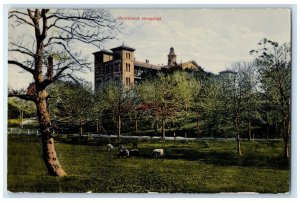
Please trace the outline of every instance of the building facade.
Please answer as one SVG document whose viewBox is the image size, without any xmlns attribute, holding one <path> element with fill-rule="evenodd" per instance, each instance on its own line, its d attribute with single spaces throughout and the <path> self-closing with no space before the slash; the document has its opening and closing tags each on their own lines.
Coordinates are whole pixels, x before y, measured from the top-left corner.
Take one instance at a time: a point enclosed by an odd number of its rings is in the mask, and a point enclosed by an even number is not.
<svg viewBox="0 0 300 202">
<path fill-rule="evenodd" d="M 133 85 L 134 81 L 134 53 L 135 49 L 123 45 L 118 47 L 111 49 L 111 51 L 105 50 L 93 53 L 95 58 L 94 62 L 95 68 L 94 80 L 95 82 L 95 88 L 97 91 L 101 85 L 111 81 L 119 82 L 123 85 L 127 85 L 128 86 Z"/>
<path fill-rule="evenodd" d="M 176 55 L 173 47 L 171 47 L 168 56 L 168 65 L 166 66 L 155 65 L 149 63 L 149 60 L 144 61 L 146 62 L 136 61 L 134 55 L 135 49 L 127 46 L 123 45 L 113 48 L 109 50 L 103 50 L 93 53 L 94 57 L 95 75 L 94 73 L 95 90 L 99 89 L 103 85 L 104 85 L 110 81 L 118 82 L 124 86 L 128 86 L 129 87 L 134 85 L 134 83 L 138 83 L 142 78 L 143 73 L 155 73 L 164 69 L 170 69 L 174 68 L 185 69 L 190 69 L 192 70 L 201 68 L 194 60 L 186 61 L 188 62 L 178 64 L 176 60 Z"/>
</svg>

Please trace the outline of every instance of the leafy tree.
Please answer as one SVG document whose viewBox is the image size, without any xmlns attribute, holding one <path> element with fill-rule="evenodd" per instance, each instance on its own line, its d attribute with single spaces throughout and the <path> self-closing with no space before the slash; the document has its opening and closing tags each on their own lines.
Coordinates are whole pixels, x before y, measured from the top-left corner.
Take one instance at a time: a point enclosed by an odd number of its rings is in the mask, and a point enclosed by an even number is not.
<svg viewBox="0 0 300 202">
<path fill-rule="evenodd" d="M 111 81 L 101 87 L 100 86 L 101 92 L 102 94 L 103 92 L 103 98 L 108 110 L 112 112 L 115 121 L 118 138 L 120 138 L 121 134 L 122 124 L 122 116 L 128 112 L 130 107 L 130 100 L 133 95 L 132 92 L 132 88 L 127 86 L 123 86 L 118 82 Z"/>
<path fill-rule="evenodd" d="M 232 69 L 228 70 L 224 73 L 223 73 L 221 77 L 222 85 L 223 105 L 223 109 L 227 109 L 224 112 L 228 114 L 227 117 L 228 122 L 231 122 L 231 120 L 234 120 L 234 126 L 236 134 L 237 148 L 237 153 L 241 156 L 242 156 L 241 145 L 240 136 L 241 138 L 241 124 L 242 102 L 244 94 L 244 88 L 243 83 L 244 79 L 243 76 L 244 76 L 241 70 L 241 66 L 240 62 L 235 64 L 234 63 Z"/>
<path fill-rule="evenodd" d="M 197 86 L 196 82 L 192 77 L 188 77 L 186 72 L 174 72 L 170 74 L 159 74 L 157 78 L 145 81 L 140 84 L 137 88 L 138 94 L 140 97 L 144 110 L 149 111 L 154 118 L 161 123 L 161 130 L 162 138 L 165 139 L 165 124 L 174 121 L 185 111 L 189 110 L 192 104 L 193 94 L 196 90 Z"/>
<path fill-rule="evenodd" d="M 90 66 L 85 55 L 76 50 L 76 47 L 83 46 L 94 46 L 99 48 L 104 40 L 113 39 L 118 34 L 120 25 L 116 19 L 112 17 L 107 10 L 99 9 L 25 9 L 13 9 L 9 11 L 9 23 L 14 33 L 19 33 L 26 32 L 21 38 L 17 35 L 11 35 L 9 45 L 9 57 L 8 64 L 15 65 L 31 75 L 34 81 L 29 85 L 27 93 L 20 93 L 10 92 L 8 96 L 16 96 L 23 99 L 33 101 L 36 106 L 39 125 L 42 138 L 43 157 L 46 167 L 48 168 L 49 174 L 57 176 L 65 176 L 66 173 L 60 164 L 57 157 L 54 145 L 53 133 L 53 129 L 48 111 L 47 102 L 49 95 L 47 92 L 46 87 L 58 80 L 75 71 L 83 71 L 90 68 Z"/>
<path fill-rule="evenodd" d="M 258 67 L 261 81 L 261 88 L 269 104 L 269 109 L 275 112 L 272 114 L 277 114 L 277 121 L 281 126 L 281 132 L 284 142 L 284 156 L 289 159 L 289 148 L 291 121 L 290 113 L 291 91 L 291 49 L 289 44 L 283 44 L 281 45 L 276 42 L 263 38 L 258 44 L 259 48 L 255 50 L 250 51 L 251 54 L 255 56 L 255 62 Z"/>
<path fill-rule="evenodd" d="M 149 111 L 145 110 L 143 103 L 142 103 L 140 98 L 138 95 L 137 87 L 135 86 L 136 87 L 132 88 L 131 95 L 128 100 L 128 112 L 130 123 L 133 127 L 133 132 L 136 136 L 138 133 L 138 127 L 140 122 L 144 123 L 145 125 L 144 121 L 148 118 L 149 118 Z M 138 85 L 137 83 L 136 85 Z"/>
<path fill-rule="evenodd" d="M 222 101 L 221 99 L 223 95 L 221 93 L 221 86 L 218 78 L 203 78 L 201 81 L 201 88 L 196 94 L 193 107 L 195 112 L 197 115 L 197 127 L 198 137 L 201 131 L 200 126 L 200 117 L 202 117 L 202 121 L 206 126 L 207 130 L 208 130 L 210 135 L 215 135 L 213 134 L 218 133 L 222 119 L 222 110 L 221 112 L 222 106 Z"/>
<path fill-rule="evenodd" d="M 49 112 L 52 119 L 54 121 L 59 125 L 62 126 L 66 125 L 77 128 L 80 135 L 83 135 L 83 130 L 85 125 L 93 120 L 94 116 L 93 106 L 94 100 L 93 94 L 91 86 L 87 84 L 83 84 L 68 82 L 59 82 L 51 89 L 49 91 L 54 98 L 49 99 L 48 104 L 50 109 Z"/>
<path fill-rule="evenodd" d="M 19 119 L 19 125 L 22 129 L 23 127 L 23 118 L 25 117 L 29 117 L 34 116 L 36 110 L 34 105 L 33 103 L 17 98 L 13 97 L 8 99 L 8 116 L 9 118 L 13 118 L 18 117 Z M 15 114 L 17 113 L 18 115 Z"/>
<path fill-rule="evenodd" d="M 109 104 L 107 101 L 105 91 L 106 93 L 106 89 L 104 88 L 100 88 L 95 92 L 94 97 L 93 110 L 95 115 L 96 121 L 96 132 L 99 133 L 101 129 L 104 130 L 105 130 L 102 124 L 103 119 L 106 111 L 108 110 L 110 105 Z"/>
<path fill-rule="evenodd" d="M 244 122 L 245 122 L 247 126 L 248 140 L 251 141 L 253 136 L 252 131 L 252 120 L 257 120 L 256 113 L 261 104 L 260 97 L 259 99 L 258 92 L 258 87 L 259 81 L 257 69 L 253 63 L 243 63 L 239 65 L 238 70 L 242 75 L 243 79 L 243 89 L 242 110 L 242 118 Z"/>
<path fill-rule="evenodd" d="M 241 127 L 247 128 L 248 138 L 249 142 L 252 138 L 251 125 L 252 120 L 256 120 L 256 113 L 260 105 L 258 86 L 259 82 L 258 77 L 258 72 L 253 63 L 239 62 L 241 63 L 234 63 L 231 68 L 232 71 L 236 72 L 235 79 L 235 87 L 238 91 L 240 98 L 239 108 L 240 114 L 239 113 Z"/>
</svg>

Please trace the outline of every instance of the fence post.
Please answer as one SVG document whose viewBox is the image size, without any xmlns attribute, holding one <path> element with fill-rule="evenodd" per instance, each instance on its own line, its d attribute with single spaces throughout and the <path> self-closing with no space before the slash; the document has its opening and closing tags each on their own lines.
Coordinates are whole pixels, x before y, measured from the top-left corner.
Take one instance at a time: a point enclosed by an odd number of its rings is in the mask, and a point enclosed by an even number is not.
<svg viewBox="0 0 300 202">
<path fill-rule="evenodd" d="M 36 132 L 37 136 L 40 135 L 38 133 L 38 129 Z"/>
<path fill-rule="evenodd" d="M 27 133 L 29 135 L 30 135 L 29 130 L 28 128 Z"/>
</svg>

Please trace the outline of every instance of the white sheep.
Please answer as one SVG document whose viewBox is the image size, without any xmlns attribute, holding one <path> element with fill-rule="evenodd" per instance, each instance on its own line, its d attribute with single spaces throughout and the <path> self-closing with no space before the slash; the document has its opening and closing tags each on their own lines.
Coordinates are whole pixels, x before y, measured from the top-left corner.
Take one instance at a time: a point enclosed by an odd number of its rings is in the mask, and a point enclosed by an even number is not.
<svg viewBox="0 0 300 202">
<path fill-rule="evenodd" d="M 113 145 L 111 144 L 107 144 L 107 151 L 111 152 L 112 149 L 113 151 Z"/>
<path fill-rule="evenodd" d="M 164 155 L 164 150 L 162 149 L 154 149 L 152 153 L 152 155 L 154 158 L 163 157 Z"/>
</svg>

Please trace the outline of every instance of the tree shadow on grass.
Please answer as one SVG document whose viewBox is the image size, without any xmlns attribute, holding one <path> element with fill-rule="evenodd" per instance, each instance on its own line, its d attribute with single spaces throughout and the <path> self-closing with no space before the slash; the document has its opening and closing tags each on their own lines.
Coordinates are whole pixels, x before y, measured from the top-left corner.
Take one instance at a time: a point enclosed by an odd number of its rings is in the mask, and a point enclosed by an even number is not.
<svg viewBox="0 0 300 202">
<path fill-rule="evenodd" d="M 271 148 L 275 146 L 273 142 L 266 142 L 267 145 L 253 144 L 250 149 L 241 156 L 238 155 L 234 148 L 229 145 L 225 146 L 220 142 L 214 142 L 216 147 L 212 148 L 211 142 L 202 142 L 202 148 L 195 149 L 195 146 L 190 145 L 188 142 L 181 142 L 175 143 L 171 145 L 162 145 L 165 143 L 158 142 L 154 142 L 155 143 L 160 143 L 162 148 L 164 148 L 165 152 L 165 159 L 176 159 L 196 161 L 200 161 L 204 163 L 212 164 L 222 166 L 232 166 L 255 167 L 261 167 L 275 169 L 285 170 L 289 169 L 290 165 L 290 161 L 284 158 L 279 154 L 273 154 L 261 152 L 256 152 L 255 150 L 262 148 L 266 146 Z M 97 147 L 107 145 L 107 139 L 101 139 L 101 141 L 89 141 L 86 139 L 78 138 L 76 139 L 76 142 L 73 138 L 72 141 L 63 141 L 61 142 L 72 144 L 95 146 Z M 153 159 L 152 152 L 154 148 L 150 148 L 148 144 L 147 146 L 140 149 L 140 155 L 136 158 Z M 128 144 L 132 142 L 131 139 L 125 140 L 114 140 L 113 145 Z"/>
<path fill-rule="evenodd" d="M 289 169 L 289 164 L 290 166 L 289 160 L 284 158 L 280 156 L 270 156 L 258 154 L 247 154 L 243 156 L 240 156 L 236 153 L 232 151 L 201 151 L 189 148 L 167 148 L 165 151 L 166 155 L 165 156 L 166 159 L 180 159 L 196 161 L 200 161 L 205 163 L 217 165 L 222 166 L 232 166 L 255 167 L 262 167 L 276 169 L 285 169 L 283 170 Z"/>
</svg>

